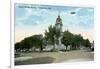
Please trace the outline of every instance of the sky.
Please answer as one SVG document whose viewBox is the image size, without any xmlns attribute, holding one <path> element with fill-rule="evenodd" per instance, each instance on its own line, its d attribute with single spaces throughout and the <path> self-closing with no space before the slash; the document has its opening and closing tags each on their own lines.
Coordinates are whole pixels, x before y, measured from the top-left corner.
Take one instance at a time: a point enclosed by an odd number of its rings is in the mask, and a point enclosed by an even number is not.
<svg viewBox="0 0 100 69">
<path fill-rule="evenodd" d="M 58 16 L 59 13 L 60 15 L 60 16 L 62 20 L 63 28 L 62 26 L 63 30 L 63 31 L 68 30 L 74 34 L 80 34 L 82 35 L 84 39 L 88 39 L 92 42 L 94 39 L 94 10 L 93 8 L 85 7 L 80 7 L 64 6 L 57 6 L 43 5 L 27 4 L 15 4 L 15 31 L 15 42 L 19 42 L 25 38 L 26 37 L 28 37 L 32 35 L 38 34 L 42 34 L 44 35 L 45 30 L 47 30 L 49 25 L 55 25 L 56 21 L 56 19 Z M 71 14 L 71 12 L 75 12 L 75 14 Z"/>
</svg>

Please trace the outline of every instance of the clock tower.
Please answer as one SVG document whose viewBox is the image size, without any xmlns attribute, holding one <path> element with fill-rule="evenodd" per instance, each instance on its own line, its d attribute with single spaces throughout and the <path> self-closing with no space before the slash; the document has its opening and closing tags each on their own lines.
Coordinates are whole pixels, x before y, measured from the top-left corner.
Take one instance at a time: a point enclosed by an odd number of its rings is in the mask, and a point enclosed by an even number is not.
<svg viewBox="0 0 100 69">
<path fill-rule="evenodd" d="M 57 41 L 57 45 L 55 42 L 56 49 L 59 50 L 60 50 L 60 49 L 62 46 L 61 40 L 62 38 L 62 20 L 60 16 L 60 14 L 58 14 L 58 17 L 57 17 L 55 26 L 57 35 L 55 38 L 58 42 Z"/>
<path fill-rule="evenodd" d="M 62 32 L 62 18 L 61 20 L 60 15 L 58 15 L 58 18 L 57 16 L 55 27 L 56 27 L 56 31 L 59 31 L 60 36 Z"/>
</svg>

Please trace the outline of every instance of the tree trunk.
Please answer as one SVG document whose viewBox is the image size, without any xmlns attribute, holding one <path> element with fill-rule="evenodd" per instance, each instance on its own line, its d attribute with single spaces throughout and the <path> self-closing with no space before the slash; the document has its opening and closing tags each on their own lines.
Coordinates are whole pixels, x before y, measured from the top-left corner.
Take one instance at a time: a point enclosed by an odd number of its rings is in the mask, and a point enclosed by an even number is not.
<svg viewBox="0 0 100 69">
<path fill-rule="evenodd" d="M 43 50 L 43 46 L 41 44 L 40 48 L 40 52 L 44 51 Z"/>
<path fill-rule="evenodd" d="M 69 46 L 66 46 L 66 50 L 67 52 L 67 47 Z"/>
</svg>

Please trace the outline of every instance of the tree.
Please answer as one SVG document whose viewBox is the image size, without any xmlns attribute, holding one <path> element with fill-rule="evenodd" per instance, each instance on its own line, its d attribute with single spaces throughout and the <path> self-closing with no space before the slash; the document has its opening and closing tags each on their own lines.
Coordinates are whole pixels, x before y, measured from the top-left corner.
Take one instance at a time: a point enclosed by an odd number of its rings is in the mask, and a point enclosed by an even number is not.
<svg viewBox="0 0 100 69">
<path fill-rule="evenodd" d="M 73 36 L 72 45 L 73 49 L 80 49 L 80 47 L 83 43 L 83 37 L 79 34 L 80 35 L 75 35 Z"/>
<path fill-rule="evenodd" d="M 40 35 L 35 35 L 31 38 L 34 38 L 32 39 L 35 47 L 38 48 L 40 48 L 40 51 L 43 51 L 43 37 L 40 33 Z"/>
<path fill-rule="evenodd" d="M 24 47 L 21 49 L 27 49 L 28 50 L 33 47 L 31 37 L 29 37 L 25 38 L 25 39 L 21 41 L 21 45 Z"/>
<path fill-rule="evenodd" d="M 20 42 L 21 43 L 16 43 L 15 45 L 15 49 L 21 49 L 19 50 L 27 49 L 28 50 L 32 48 L 32 47 L 39 48 L 40 48 L 40 51 L 44 50 L 43 49 L 43 37 L 40 33 L 40 35 L 33 35 L 29 37 L 23 38 L 25 39 Z"/>
<path fill-rule="evenodd" d="M 91 47 L 91 44 L 89 40 L 87 39 L 85 40 L 84 41 L 84 46 L 87 47 Z"/>
<path fill-rule="evenodd" d="M 53 45 L 54 47 L 53 48 L 55 51 L 55 43 L 56 39 L 55 41 L 56 34 L 56 30 L 55 26 L 50 25 L 48 28 L 48 33 L 46 29 L 45 33 L 45 37 L 47 41 L 47 43 Z"/>
<path fill-rule="evenodd" d="M 19 42 L 15 43 L 15 49 L 17 52 L 20 48 L 21 50 L 21 46 Z"/>
<path fill-rule="evenodd" d="M 84 42 L 83 36 L 82 38 L 81 34 L 76 35 L 78 34 L 73 34 L 67 30 L 68 31 L 64 31 L 63 35 L 62 42 L 66 47 L 66 51 L 69 44 L 70 45 L 72 46 L 72 49 L 80 49 L 80 46 L 83 45 L 83 40 Z"/>
<path fill-rule="evenodd" d="M 62 42 L 66 47 L 66 51 L 68 46 L 68 45 L 72 45 L 73 36 L 72 32 L 71 34 L 68 30 L 63 33 Z"/>
</svg>

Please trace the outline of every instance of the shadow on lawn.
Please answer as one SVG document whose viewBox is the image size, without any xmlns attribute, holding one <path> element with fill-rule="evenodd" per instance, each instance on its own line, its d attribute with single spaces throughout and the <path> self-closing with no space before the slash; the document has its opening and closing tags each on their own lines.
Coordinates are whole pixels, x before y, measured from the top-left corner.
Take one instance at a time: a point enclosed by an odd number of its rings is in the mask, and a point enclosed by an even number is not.
<svg viewBox="0 0 100 69">
<path fill-rule="evenodd" d="M 54 63 L 52 62 L 56 59 L 55 58 L 49 57 L 38 57 L 40 58 L 36 58 L 23 61 L 15 61 L 15 65 L 24 65 L 37 64 L 41 64 Z"/>
</svg>

